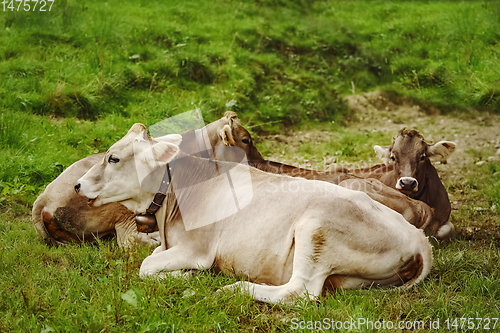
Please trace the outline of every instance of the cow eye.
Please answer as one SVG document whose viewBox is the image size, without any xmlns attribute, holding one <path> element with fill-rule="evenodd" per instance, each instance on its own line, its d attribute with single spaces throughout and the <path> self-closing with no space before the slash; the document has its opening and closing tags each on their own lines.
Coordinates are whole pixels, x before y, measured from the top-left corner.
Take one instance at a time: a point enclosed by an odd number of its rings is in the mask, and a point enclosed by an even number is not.
<svg viewBox="0 0 500 333">
<path fill-rule="evenodd" d="M 395 161 L 396 159 L 394 155 L 391 155 L 390 158 L 392 161 Z"/>
<path fill-rule="evenodd" d="M 118 158 L 114 157 L 111 155 L 108 159 L 108 163 L 117 163 L 121 160 Z"/>
<path fill-rule="evenodd" d="M 245 144 L 249 144 L 250 140 L 249 142 L 249 139 L 242 139 L 242 142 Z"/>
<path fill-rule="evenodd" d="M 420 161 L 424 161 L 426 159 L 426 155 L 422 155 L 420 159 Z"/>
</svg>

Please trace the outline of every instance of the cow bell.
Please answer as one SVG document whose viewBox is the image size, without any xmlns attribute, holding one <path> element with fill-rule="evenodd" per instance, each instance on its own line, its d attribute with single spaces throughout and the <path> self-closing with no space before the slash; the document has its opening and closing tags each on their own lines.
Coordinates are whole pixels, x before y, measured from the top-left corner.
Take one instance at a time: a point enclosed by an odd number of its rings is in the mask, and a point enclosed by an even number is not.
<svg viewBox="0 0 500 333">
<path fill-rule="evenodd" d="M 152 233 L 156 231 L 157 226 L 157 222 L 156 218 L 154 214 L 146 213 L 142 214 L 138 214 L 136 217 L 136 223 L 138 232 L 147 233 Z"/>
</svg>

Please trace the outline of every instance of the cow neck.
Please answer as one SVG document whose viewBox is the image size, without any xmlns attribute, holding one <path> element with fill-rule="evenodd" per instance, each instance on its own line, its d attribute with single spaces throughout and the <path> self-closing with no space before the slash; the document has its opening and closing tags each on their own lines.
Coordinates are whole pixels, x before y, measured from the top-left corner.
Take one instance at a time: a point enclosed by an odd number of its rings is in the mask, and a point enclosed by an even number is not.
<svg viewBox="0 0 500 333">
<path fill-rule="evenodd" d="M 166 193 L 170 185 L 171 181 L 171 174 L 170 165 L 167 163 L 165 172 L 162 181 L 158 190 L 154 197 L 152 202 L 148 209 L 145 211 L 148 213 L 155 214 L 162 205 L 163 201 L 166 197 Z"/>
<path fill-rule="evenodd" d="M 419 187 L 420 189 L 416 194 L 415 196 L 409 196 L 413 199 L 422 201 L 422 199 L 426 192 L 425 187 L 426 189 L 428 182 L 429 184 L 429 178 L 428 174 L 427 165 L 426 168 L 424 180 L 424 184 L 419 183 Z"/>
<path fill-rule="evenodd" d="M 170 165 L 167 163 L 165 172 L 158 190 L 154 197 L 150 206 L 146 209 L 146 213 L 138 214 L 136 217 L 136 222 L 137 228 L 139 232 L 150 233 L 155 231 L 157 227 L 157 220 L 155 215 L 158 210 L 162 205 L 169 187 L 171 183 L 171 174 Z"/>
<path fill-rule="evenodd" d="M 213 150 L 209 140 L 207 132 L 205 128 L 201 128 L 203 129 L 199 129 L 195 130 L 195 134 L 196 142 L 197 142 L 201 157 L 206 158 L 210 158 L 210 152 L 209 154 L 210 149 L 213 153 Z"/>
<path fill-rule="evenodd" d="M 175 160 L 170 163 L 172 168 L 172 176 L 170 190 L 167 196 L 166 210 L 165 214 L 166 218 L 165 223 L 168 223 L 179 216 L 179 202 L 191 202 L 190 196 L 193 186 L 206 181 L 211 178 L 220 176 L 224 172 L 226 172 L 239 163 L 220 161 L 214 161 L 211 159 L 201 158 L 196 156 L 179 153 Z M 193 205 L 197 204 L 195 201 Z"/>
<path fill-rule="evenodd" d="M 195 135 L 196 141 L 198 144 L 199 149 L 201 157 L 206 159 L 213 160 L 215 163 L 215 167 L 217 171 L 218 175 L 219 173 L 217 161 L 215 150 L 210 141 L 206 127 L 204 127 L 204 128 L 196 130 L 195 131 Z"/>
</svg>

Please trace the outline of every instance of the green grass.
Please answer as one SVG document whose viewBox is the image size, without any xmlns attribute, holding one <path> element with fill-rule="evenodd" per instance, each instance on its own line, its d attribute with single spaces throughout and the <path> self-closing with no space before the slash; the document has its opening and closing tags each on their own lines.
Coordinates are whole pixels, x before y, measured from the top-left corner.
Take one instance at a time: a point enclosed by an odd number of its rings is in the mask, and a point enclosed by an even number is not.
<svg viewBox="0 0 500 333">
<path fill-rule="evenodd" d="M 380 290 L 344 291 L 328 296 L 318 303 L 300 301 L 291 306 L 262 304 L 242 295 L 216 294 L 216 290 L 225 285 L 237 281 L 233 278 L 204 272 L 188 279 L 172 278 L 161 281 L 150 279 L 141 280 L 137 273 L 141 260 L 152 250 L 147 248 L 119 249 L 114 242 L 106 242 L 93 246 L 83 245 L 49 248 L 37 237 L 26 215 L 29 208 L 21 206 L 0 216 L 0 290 L 2 294 L 0 328 L 1 332 L 73 332 L 77 331 L 100 332 L 178 332 L 259 331 L 274 332 L 289 331 L 295 318 L 306 321 L 329 319 L 347 321 L 363 318 L 372 321 L 424 321 L 426 326 L 432 320 L 440 319 L 441 331 L 446 331 L 444 321 L 449 318 L 498 318 L 500 314 L 497 301 L 500 296 L 500 274 L 497 268 L 500 261 L 500 249 L 497 241 L 475 242 L 457 240 L 445 246 L 436 243 L 434 253 L 435 261 L 430 275 L 424 282 L 409 290 L 384 291 Z M 353 331 L 370 331 L 365 328 Z"/>
<path fill-rule="evenodd" d="M 435 263 L 428 279 L 409 291 L 342 291 L 317 303 L 301 302 L 291 306 L 261 304 L 241 295 L 215 294 L 217 289 L 236 280 L 232 277 L 202 273 L 190 279 L 140 280 L 137 273 L 142 260 L 152 249 L 120 250 L 113 241 L 92 245 L 73 245 L 62 248 L 48 248 L 36 234 L 30 222 L 31 205 L 39 193 L 71 163 L 93 153 L 104 151 L 138 121 L 149 126 L 169 116 L 199 107 L 207 123 L 218 118 L 228 109 L 235 110 L 253 135 L 283 132 L 292 126 L 301 130 L 319 129 L 329 137 L 318 144 L 308 139 L 299 147 L 285 143 L 275 146 L 257 139 L 259 150 L 266 156 L 278 156 L 280 161 L 303 166 L 304 160 L 316 165 L 329 158 L 348 163 L 374 159 L 372 144 L 390 144 L 390 136 L 378 131 L 366 132 L 343 128 L 349 120 L 342 96 L 382 88 L 396 90 L 424 106 L 435 105 L 444 112 L 457 108 L 480 108 L 495 112 L 500 108 L 499 24 L 500 5 L 492 1 L 284 1 L 280 0 L 240 1 L 88 1 L 56 0 L 51 12 L 2 12 L 0 19 L 0 252 L 0 332 L 93 332 L 290 331 L 293 317 L 310 322 L 327 318 L 344 321 L 352 319 L 421 321 L 440 320 L 440 331 L 447 331 L 443 320 L 459 317 L 473 318 L 498 317 L 500 245 L 494 237 L 474 241 L 462 236 L 447 244 L 434 244 Z M 449 193 L 460 197 L 464 205 L 452 214 L 452 222 L 461 227 L 497 225 L 500 211 L 499 163 L 491 163 L 474 169 L 458 181 L 444 181 Z M 492 154 L 473 150 L 469 153 L 479 159 Z"/>
<path fill-rule="evenodd" d="M 380 162 L 375 156 L 373 146 L 377 144 L 380 145 L 390 144 L 392 138 L 388 135 L 379 131 L 354 131 L 335 124 L 317 124 L 312 126 L 308 124 L 305 126 L 299 126 L 300 130 L 295 132 L 297 138 L 289 137 L 286 142 L 278 143 L 272 146 L 265 140 L 261 139 L 257 136 L 256 140 L 256 145 L 259 151 L 265 156 L 271 156 L 285 163 L 290 163 L 294 165 L 307 161 L 307 167 L 322 171 L 331 163 L 342 164 L 350 163 L 355 168 L 367 167 Z M 316 134 L 304 136 L 303 134 L 311 130 Z"/>
<path fill-rule="evenodd" d="M 309 123 L 313 126 L 332 121 L 341 122 L 347 111 L 340 97 L 353 92 L 369 91 L 379 87 L 397 90 L 426 105 L 433 104 L 445 110 L 457 107 L 482 107 L 498 110 L 498 47 L 497 43 L 500 6 L 494 2 L 292 1 L 218 1 L 209 3 L 200 1 L 138 1 L 80 2 L 65 0 L 54 4 L 51 12 L 6 11 L 0 18 L 0 76 L 0 147 L 2 154 L 0 181 L 10 183 L 17 178 L 40 189 L 60 171 L 56 164 L 65 167 L 95 151 L 103 151 L 135 121 L 151 125 L 171 115 L 200 107 L 207 123 L 216 119 L 227 109 L 233 109 L 255 133 L 282 131 L 287 126 Z M 356 156 L 355 151 L 344 151 L 344 155 Z M 36 154 L 48 148 L 51 154 Z M 234 105 L 225 107 L 233 99 Z"/>
</svg>

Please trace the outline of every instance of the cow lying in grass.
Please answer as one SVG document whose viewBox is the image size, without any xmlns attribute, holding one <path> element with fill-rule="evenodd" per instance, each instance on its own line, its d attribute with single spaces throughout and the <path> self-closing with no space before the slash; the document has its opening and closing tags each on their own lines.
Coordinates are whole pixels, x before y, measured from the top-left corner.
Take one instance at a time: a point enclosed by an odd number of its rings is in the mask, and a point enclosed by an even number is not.
<svg viewBox="0 0 500 333">
<path fill-rule="evenodd" d="M 225 273 L 236 274 L 247 280 L 224 287 L 230 290 L 239 289 L 264 302 L 291 302 L 298 297 L 309 297 L 313 299 L 320 295 L 326 280 L 333 288 L 359 288 L 365 286 L 411 286 L 419 282 L 429 273 L 432 261 L 431 247 L 423 232 L 411 225 L 399 214 L 358 191 L 354 191 L 329 183 L 266 173 L 246 165 L 227 162 L 214 162 L 210 160 L 178 153 L 180 136 L 171 136 L 171 141 L 157 142 L 147 137 L 145 125 L 135 124 L 124 137 L 112 146 L 101 161 L 93 166 L 75 185 L 75 191 L 87 198 L 95 208 L 116 200 L 136 213 L 144 212 L 156 195 L 143 190 L 138 175 L 145 173 L 156 165 L 172 170 L 169 179 L 170 188 L 157 215 L 162 245 L 143 261 L 139 273 L 143 277 L 188 269 L 207 269 L 212 267 Z M 240 204 L 238 211 L 232 214 L 225 214 L 236 199 Z M 231 190 L 227 190 L 227 174 L 232 178 Z M 223 217 L 209 224 L 204 223 L 213 216 Z M 195 186 L 202 181 L 204 186 Z"/>
<path fill-rule="evenodd" d="M 370 168 L 350 170 L 350 174 L 361 177 L 378 179 L 385 184 L 396 189 L 412 198 L 427 203 L 434 211 L 434 216 L 427 229 L 432 235 L 441 240 L 452 236 L 455 228 L 449 220 L 451 207 L 447 192 L 439 177 L 436 168 L 431 164 L 431 159 L 445 161 L 455 150 L 455 143 L 448 141 L 441 141 L 432 145 L 425 142 L 424 138 L 416 131 L 402 128 L 393 139 L 391 146 L 387 147 L 375 146 L 374 148 L 377 154 L 386 164 L 381 164 Z"/>
<path fill-rule="evenodd" d="M 104 155 L 96 154 L 74 163 L 49 185 L 36 201 L 33 207 L 33 222 L 38 234 L 51 243 L 62 244 L 73 241 L 94 241 L 96 237 L 101 239 L 116 236 L 119 246 L 127 245 L 131 241 L 140 245 L 153 244 L 158 241 L 158 233 L 146 234 L 137 232 L 135 222 L 135 215 L 119 204 L 109 204 L 98 209 L 89 207 L 86 201 L 75 195 L 72 185 Z M 325 181 L 340 185 L 347 188 L 363 191 L 373 199 L 380 202 L 402 214 L 408 222 L 424 230 L 428 225 L 432 217 L 432 212 L 428 206 L 417 201 L 410 199 L 406 196 L 376 180 L 367 180 L 347 174 L 341 169 L 334 172 L 322 172 L 294 167 L 280 163 L 264 160 L 254 145 L 251 136 L 241 124 L 235 113 L 228 111 L 220 120 L 205 127 L 207 145 L 212 146 L 211 156 L 216 156 L 218 146 L 235 146 L 243 149 L 247 156 L 249 164 L 263 171 Z M 183 134 L 184 138 L 181 144 L 181 149 L 187 152 L 199 151 L 199 138 L 193 138 L 193 131 Z M 234 160 L 233 156 L 224 156 L 222 149 L 220 154 L 215 157 L 220 160 Z"/>
<path fill-rule="evenodd" d="M 33 206 L 32 213 L 32 220 L 37 233 L 48 242 L 59 245 L 74 241 L 79 242 L 84 241 L 93 242 L 97 238 L 103 239 L 116 236 L 119 247 L 130 245 L 130 242 L 142 245 L 159 243 L 158 233 L 147 234 L 138 232 L 135 221 L 135 215 L 119 203 L 113 203 L 97 208 L 89 207 L 86 200 L 75 194 L 73 187 L 75 182 L 82 176 L 94 165 L 103 158 L 104 153 L 90 156 L 74 163 L 46 187 L 45 191 L 38 197 Z M 196 152 L 199 157 L 201 151 L 207 150 L 207 154 L 223 160 L 234 160 L 230 150 L 220 150 L 219 147 L 230 145 L 242 148 L 249 158 L 256 159 L 262 158 L 251 141 L 250 136 L 237 120 L 236 114 L 228 111 L 221 119 L 212 123 L 197 131 L 189 131 L 182 134 L 184 139 L 181 145 L 181 149 L 186 152 Z"/>
</svg>

